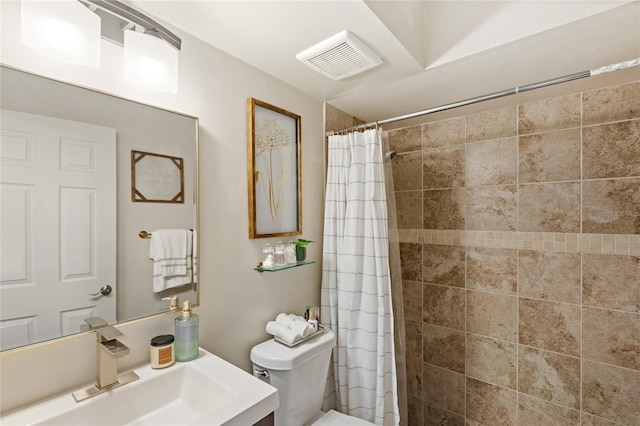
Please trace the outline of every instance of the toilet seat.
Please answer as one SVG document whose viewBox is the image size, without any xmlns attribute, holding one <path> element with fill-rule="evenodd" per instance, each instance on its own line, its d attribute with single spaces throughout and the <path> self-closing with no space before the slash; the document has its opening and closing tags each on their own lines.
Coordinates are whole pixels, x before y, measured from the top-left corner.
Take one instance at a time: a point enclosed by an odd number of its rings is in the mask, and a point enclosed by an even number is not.
<svg viewBox="0 0 640 426">
<path fill-rule="evenodd" d="M 373 424 L 369 422 L 359 418 L 351 416 L 338 412 L 334 410 L 330 410 L 310 426 L 372 426 Z"/>
</svg>

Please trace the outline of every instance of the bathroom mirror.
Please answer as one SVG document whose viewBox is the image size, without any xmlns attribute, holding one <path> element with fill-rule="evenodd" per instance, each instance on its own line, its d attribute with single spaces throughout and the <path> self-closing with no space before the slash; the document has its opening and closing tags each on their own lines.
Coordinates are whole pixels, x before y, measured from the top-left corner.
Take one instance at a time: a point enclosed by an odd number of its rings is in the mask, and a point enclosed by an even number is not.
<svg viewBox="0 0 640 426">
<path fill-rule="evenodd" d="M 2 122 L 2 142 L 0 146 L 1 245 L 0 284 L 0 340 L 2 351 L 83 331 L 86 318 L 98 316 L 110 323 L 119 323 L 168 311 L 171 297 L 178 296 L 181 303 L 187 300 L 198 305 L 197 242 L 198 217 L 197 198 L 198 119 L 103 93 L 2 66 L 0 71 Z M 132 151 L 154 154 L 155 158 L 180 160 L 182 167 L 181 183 L 183 189 L 181 202 L 132 202 Z M 186 284 L 168 288 L 155 286 L 150 249 L 151 237 L 142 235 L 163 229 L 184 229 L 195 259 L 193 278 Z M 165 163 L 148 161 L 144 166 L 146 186 L 160 194 L 167 184 L 164 169 Z"/>
</svg>

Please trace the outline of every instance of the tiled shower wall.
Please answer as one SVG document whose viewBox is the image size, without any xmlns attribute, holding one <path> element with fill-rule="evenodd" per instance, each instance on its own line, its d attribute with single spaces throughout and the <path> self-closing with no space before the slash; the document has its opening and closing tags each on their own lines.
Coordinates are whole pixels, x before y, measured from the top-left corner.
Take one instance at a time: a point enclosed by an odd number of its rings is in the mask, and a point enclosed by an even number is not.
<svg viewBox="0 0 640 426">
<path fill-rule="evenodd" d="M 640 81 L 628 84 L 517 105 L 391 131 L 389 135 L 390 147 L 398 153 L 392 163 L 400 233 L 408 356 L 410 425 L 564 425 L 640 425 Z"/>
<path fill-rule="evenodd" d="M 410 425 L 615 425 L 640 425 L 640 82 L 632 83 L 477 113 L 388 132 L 390 145 L 398 154 L 392 162 L 401 245 L 405 314 Z M 349 117 L 327 104 L 327 131 L 352 126 Z"/>
</svg>

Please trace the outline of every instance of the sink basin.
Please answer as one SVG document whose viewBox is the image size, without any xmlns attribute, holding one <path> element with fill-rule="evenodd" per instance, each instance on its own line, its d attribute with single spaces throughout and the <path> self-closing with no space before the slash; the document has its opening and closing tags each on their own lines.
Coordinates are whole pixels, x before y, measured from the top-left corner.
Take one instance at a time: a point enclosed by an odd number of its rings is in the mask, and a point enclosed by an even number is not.
<svg viewBox="0 0 640 426">
<path fill-rule="evenodd" d="M 154 425 L 251 425 L 276 409 L 279 404 L 276 389 L 235 366 L 200 348 L 199 358 L 186 363 L 177 363 L 165 369 L 154 370 L 148 365 L 135 370 L 141 379 L 78 403 L 72 397 L 71 393 L 47 400 L 0 418 L 1 425 L 81 425 L 85 426 L 98 425 Z"/>
</svg>

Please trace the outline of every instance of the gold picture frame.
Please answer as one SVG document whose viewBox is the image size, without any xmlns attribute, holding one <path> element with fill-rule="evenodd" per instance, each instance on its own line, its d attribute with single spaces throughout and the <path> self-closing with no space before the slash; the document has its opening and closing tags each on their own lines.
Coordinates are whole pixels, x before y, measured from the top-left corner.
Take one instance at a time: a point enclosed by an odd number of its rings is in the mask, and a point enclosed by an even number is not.
<svg viewBox="0 0 640 426">
<path fill-rule="evenodd" d="M 270 237 L 301 235 L 302 227 L 301 116 L 253 98 L 248 98 L 247 103 L 247 114 L 248 142 L 247 146 L 249 222 L 249 239 Z"/>
<path fill-rule="evenodd" d="M 182 158 L 159 154 L 132 150 L 131 153 L 131 169 L 132 189 L 131 193 L 133 202 L 179 203 L 184 203 L 184 166 Z"/>
</svg>

